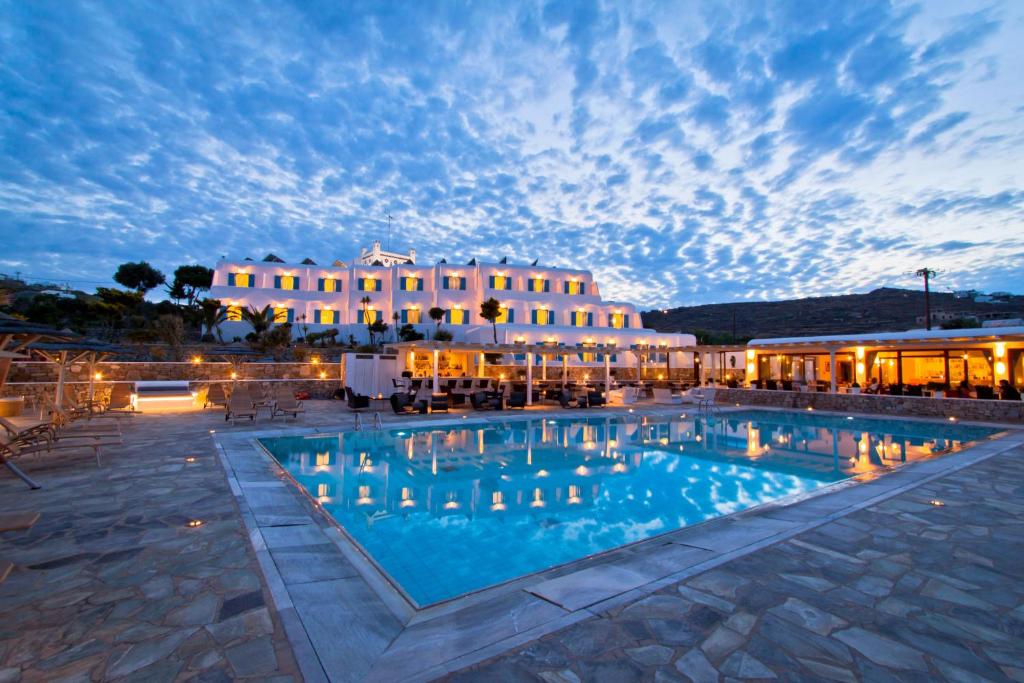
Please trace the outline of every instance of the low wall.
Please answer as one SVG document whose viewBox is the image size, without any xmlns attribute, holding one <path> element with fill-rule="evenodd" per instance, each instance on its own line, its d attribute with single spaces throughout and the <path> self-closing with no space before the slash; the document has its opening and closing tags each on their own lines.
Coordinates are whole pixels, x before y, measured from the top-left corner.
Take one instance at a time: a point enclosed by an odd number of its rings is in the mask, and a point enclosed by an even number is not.
<svg viewBox="0 0 1024 683">
<path fill-rule="evenodd" d="M 716 393 L 716 403 L 736 404 L 795 409 L 804 409 L 811 407 L 817 410 L 915 417 L 946 418 L 951 417 L 966 420 L 1008 423 L 1024 423 L 1024 401 L 1011 401 L 860 394 L 835 394 L 820 392 L 775 391 L 751 389 L 719 389 Z"/>
<path fill-rule="evenodd" d="M 104 380 L 115 381 L 160 380 L 185 380 L 196 381 L 229 380 L 232 370 L 231 364 L 224 362 L 203 361 L 199 363 L 146 361 L 142 362 L 101 362 L 95 367 Z M 328 377 L 341 378 L 341 367 L 340 363 L 300 363 L 288 362 L 278 363 L 267 362 L 263 363 L 242 363 L 238 365 L 239 379 L 318 379 L 321 373 L 327 373 Z M 13 363 L 8 378 L 8 382 L 53 382 L 57 380 L 58 369 L 55 363 L 30 361 Z M 88 381 L 89 367 L 83 363 L 69 365 L 66 374 L 66 381 Z"/>
<path fill-rule="evenodd" d="M 284 387 L 291 391 L 307 391 L 312 399 L 329 399 L 342 384 L 338 379 L 252 379 L 250 380 L 239 380 L 234 384 L 267 389 Z M 43 398 L 54 399 L 56 390 L 56 382 L 20 382 L 5 384 L 0 396 L 25 396 L 25 413 L 36 413 L 44 403 Z M 121 382 L 94 382 L 94 394 L 98 399 L 106 396 L 114 385 Z M 84 399 L 88 393 L 88 382 L 66 382 L 79 399 Z M 214 382 L 206 381 L 189 381 L 190 390 L 204 396 L 209 385 Z M 217 382 L 227 386 L 232 384 L 231 380 Z"/>
</svg>

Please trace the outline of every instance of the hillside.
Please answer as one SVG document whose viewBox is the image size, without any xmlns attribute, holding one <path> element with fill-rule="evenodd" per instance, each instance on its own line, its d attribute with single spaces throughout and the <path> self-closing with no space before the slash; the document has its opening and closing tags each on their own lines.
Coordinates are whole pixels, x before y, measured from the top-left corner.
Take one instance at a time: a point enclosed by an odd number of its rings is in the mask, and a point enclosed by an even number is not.
<svg viewBox="0 0 1024 683">
<path fill-rule="evenodd" d="M 868 293 L 767 302 L 752 302 L 704 305 L 642 312 L 643 325 L 663 332 L 693 332 L 700 330 L 712 333 L 717 342 L 728 342 L 733 332 L 734 316 L 736 338 L 740 340 L 762 337 L 800 336 L 906 330 L 924 327 L 924 291 L 881 288 Z M 953 294 L 931 292 L 931 306 L 935 328 L 940 326 L 942 317 L 976 317 L 982 320 L 986 319 L 1024 316 L 1024 296 L 1009 296 L 998 302 L 980 303 L 969 297 L 959 298 Z"/>
</svg>

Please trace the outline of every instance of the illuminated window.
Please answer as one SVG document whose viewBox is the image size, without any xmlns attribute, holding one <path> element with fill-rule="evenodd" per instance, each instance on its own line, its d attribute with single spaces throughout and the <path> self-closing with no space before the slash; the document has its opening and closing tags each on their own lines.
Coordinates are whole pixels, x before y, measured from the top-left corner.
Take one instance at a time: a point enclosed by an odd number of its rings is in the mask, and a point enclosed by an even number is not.
<svg viewBox="0 0 1024 683">
<path fill-rule="evenodd" d="M 413 308 L 409 309 L 401 309 L 401 324 L 418 324 L 422 322 L 422 311 L 418 308 Z"/>
<path fill-rule="evenodd" d="M 342 283 L 340 279 L 324 278 L 318 278 L 318 291 L 323 292 L 342 292 Z"/>
<path fill-rule="evenodd" d="M 503 275 L 491 275 L 489 278 L 489 286 L 491 289 L 504 290 L 511 290 L 512 281 L 510 277 Z"/>
<path fill-rule="evenodd" d="M 593 326 L 593 313 L 580 310 L 571 312 L 571 325 L 579 327 L 588 327 Z"/>
<path fill-rule="evenodd" d="M 322 498 L 331 497 L 331 488 L 330 484 L 324 483 L 319 483 L 317 490 L 317 497 Z"/>
<path fill-rule="evenodd" d="M 226 319 L 233 322 L 242 320 L 242 307 L 239 305 L 228 305 L 226 308 Z"/>
<path fill-rule="evenodd" d="M 277 275 L 274 279 L 274 286 L 276 289 L 289 290 L 295 290 L 299 289 L 300 283 L 300 278 L 288 275 Z"/>
<path fill-rule="evenodd" d="M 515 319 L 515 311 L 509 308 L 505 305 L 501 305 L 499 309 L 499 313 L 495 323 L 514 323 Z"/>
<path fill-rule="evenodd" d="M 330 457 L 330 452 L 317 452 L 315 455 L 315 462 L 316 466 L 328 466 L 331 464 Z"/>
<path fill-rule="evenodd" d="M 564 293 L 570 295 L 584 295 L 586 288 L 585 283 L 577 281 L 571 280 L 564 282 Z"/>
<path fill-rule="evenodd" d="M 254 286 L 255 278 L 253 274 L 243 273 L 228 273 L 228 286 L 231 286 L 243 288 L 253 288 Z"/>
<path fill-rule="evenodd" d="M 371 324 L 374 322 L 383 321 L 383 316 L 382 311 L 371 309 L 364 311 L 363 309 L 359 309 L 357 313 L 357 319 L 359 324 Z"/>
<path fill-rule="evenodd" d="M 447 311 L 446 316 L 448 323 L 454 325 L 463 325 L 468 323 L 468 311 L 461 308 L 454 308 Z"/>
<path fill-rule="evenodd" d="M 400 278 L 400 291 L 423 291 L 423 278 L 413 277 L 409 276 Z"/>
<path fill-rule="evenodd" d="M 319 309 L 314 311 L 314 323 L 319 324 L 339 324 L 340 320 L 340 314 L 338 310 Z"/>
<path fill-rule="evenodd" d="M 357 281 L 359 291 L 382 291 L 382 281 L 379 279 L 371 277 L 364 278 L 359 278 Z"/>
<path fill-rule="evenodd" d="M 535 292 L 550 292 L 550 280 L 539 277 L 535 277 L 528 280 L 528 291 Z"/>
<path fill-rule="evenodd" d="M 293 321 L 294 309 L 283 307 L 273 307 L 274 323 L 278 324 Z"/>
<path fill-rule="evenodd" d="M 608 316 L 608 326 L 614 328 L 619 329 L 628 328 L 630 316 L 628 314 L 616 313 L 610 313 Z"/>
<path fill-rule="evenodd" d="M 467 286 L 467 281 L 465 277 L 454 275 L 447 275 L 442 278 L 442 288 L 448 290 L 466 290 Z"/>
<path fill-rule="evenodd" d="M 531 312 L 531 323 L 535 325 L 554 325 L 555 321 L 555 316 L 553 311 L 545 309 L 533 309 Z"/>
</svg>

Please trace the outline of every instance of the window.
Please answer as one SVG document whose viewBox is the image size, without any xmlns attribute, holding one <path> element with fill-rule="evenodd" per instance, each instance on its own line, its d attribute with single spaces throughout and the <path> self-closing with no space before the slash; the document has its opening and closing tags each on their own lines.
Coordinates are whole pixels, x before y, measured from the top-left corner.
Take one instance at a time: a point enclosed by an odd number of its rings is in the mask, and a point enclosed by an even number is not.
<svg viewBox="0 0 1024 683">
<path fill-rule="evenodd" d="M 550 292 L 550 280 L 539 277 L 535 277 L 528 280 L 528 291 L 535 292 Z"/>
<path fill-rule="evenodd" d="M 314 323 L 319 324 L 339 324 L 340 320 L 340 316 L 339 311 L 327 309 L 319 309 L 314 311 Z"/>
<path fill-rule="evenodd" d="M 515 319 L 515 313 L 514 309 L 510 309 L 507 305 L 501 305 L 500 307 L 498 316 L 495 321 L 497 323 L 514 323 Z"/>
<path fill-rule="evenodd" d="M 582 282 L 571 280 L 564 282 L 564 293 L 568 295 L 584 295 L 586 290 L 586 285 Z"/>
<path fill-rule="evenodd" d="M 242 307 L 239 305 L 228 305 L 226 308 L 226 320 L 234 322 L 242 320 Z"/>
<path fill-rule="evenodd" d="M 489 278 L 489 286 L 491 289 L 502 290 L 512 290 L 512 280 L 510 277 L 503 275 L 491 275 Z"/>
<path fill-rule="evenodd" d="M 400 313 L 401 317 L 401 324 L 419 324 L 422 320 L 422 312 L 418 307 L 413 309 L 402 309 Z"/>
<path fill-rule="evenodd" d="M 580 361 L 588 363 L 596 362 L 597 358 L 596 354 L 592 352 L 580 352 L 578 355 Z M 577 345 L 586 349 L 591 349 L 595 348 L 595 344 L 591 342 L 585 342 Z"/>
<path fill-rule="evenodd" d="M 467 281 L 465 277 L 454 275 L 447 275 L 442 278 L 442 288 L 448 290 L 466 290 Z"/>
<path fill-rule="evenodd" d="M 553 311 L 545 309 L 533 309 L 531 312 L 531 323 L 535 325 L 553 325 L 555 316 Z"/>
<path fill-rule="evenodd" d="M 359 291 L 382 291 L 382 281 L 379 279 L 371 277 L 367 277 L 363 278 L 359 278 L 357 281 Z"/>
<path fill-rule="evenodd" d="M 324 278 L 318 278 L 318 291 L 323 292 L 342 292 L 342 283 L 340 279 Z"/>
<path fill-rule="evenodd" d="M 253 288 L 255 285 L 255 278 L 253 274 L 243 273 L 228 273 L 228 278 L 227 282 L 228 286 L 231 286 L 243 288 Z"/>
<path fill-rule="evenodd" d="M 383 321 L 383 316 L 382 311 L 371 309 L 365 312 L 363 309 L 359 309 L 357 315 L 357 320 L 359 324 L 371 324 L 374 322 Z"/>
<path fill-rule="evenodd" d="M 400 278 L 400 291 L 423 291 L 423 278 L 408 276 Z"/>
<path fill-rule="evenodd" d="M 291 290 L 298 290 L 300 287 L 300 278 L 295 276 L 285 275 L 276 275 L 274 278 L 274 286 L 276 289 Z"/>
<path fill-rule="evenodd" d="M 446 318 L 448 323 L 454 325 L 463 325 L 468 323 L 468 311 L 460 308 L 454 308 L 447 311 Z"/>
<path fill-rule="evenodd" d="M 580 310 L 571 312 L 571 325 L 578 327 L 593 327 L 593 313 Z"/>
<path fill-rule="evenodd" d="M 608 316 L 608 326 L 617 329 L 629 328 L 629 321 L 630 317 L 628 314 L 616 313 L 610 313 Z"/>
<path fill-rule="evenodd" d="M 294 309 L 283 307 L 274 307 L 273 310 L 274 318 L 273 323 L 279 324 L 293 321 Z"/>
</svg>

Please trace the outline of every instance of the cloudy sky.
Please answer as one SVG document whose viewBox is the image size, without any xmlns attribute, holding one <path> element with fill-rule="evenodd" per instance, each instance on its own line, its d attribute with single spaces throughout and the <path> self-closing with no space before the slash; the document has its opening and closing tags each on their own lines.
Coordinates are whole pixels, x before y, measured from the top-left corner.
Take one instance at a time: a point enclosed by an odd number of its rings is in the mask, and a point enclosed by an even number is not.
<svg viewBox="0 0 1024 683">
<path fill-rule="evenodd" d="M 417 249 L 421 261 L 499 258 L 592 268 L 605 295 L 649 307 L 864 291 L 879 285 L 915 286 L 905 273 L 924 265 L 943 270 L 938 288 L 1024 289 L 1024 2 L 738 2 L 734 3 L 452 2 L 97 2 L 0 0 L 0 270 L 89 288 L 108 280 L 118 262 L 146 259 L 169 272 L 177 264 L 275 253 L 289 261 L 349 259 L 374 238 L 386 239 L 386 212 L 394 215 L 393 247 Z"/>
</svg>

